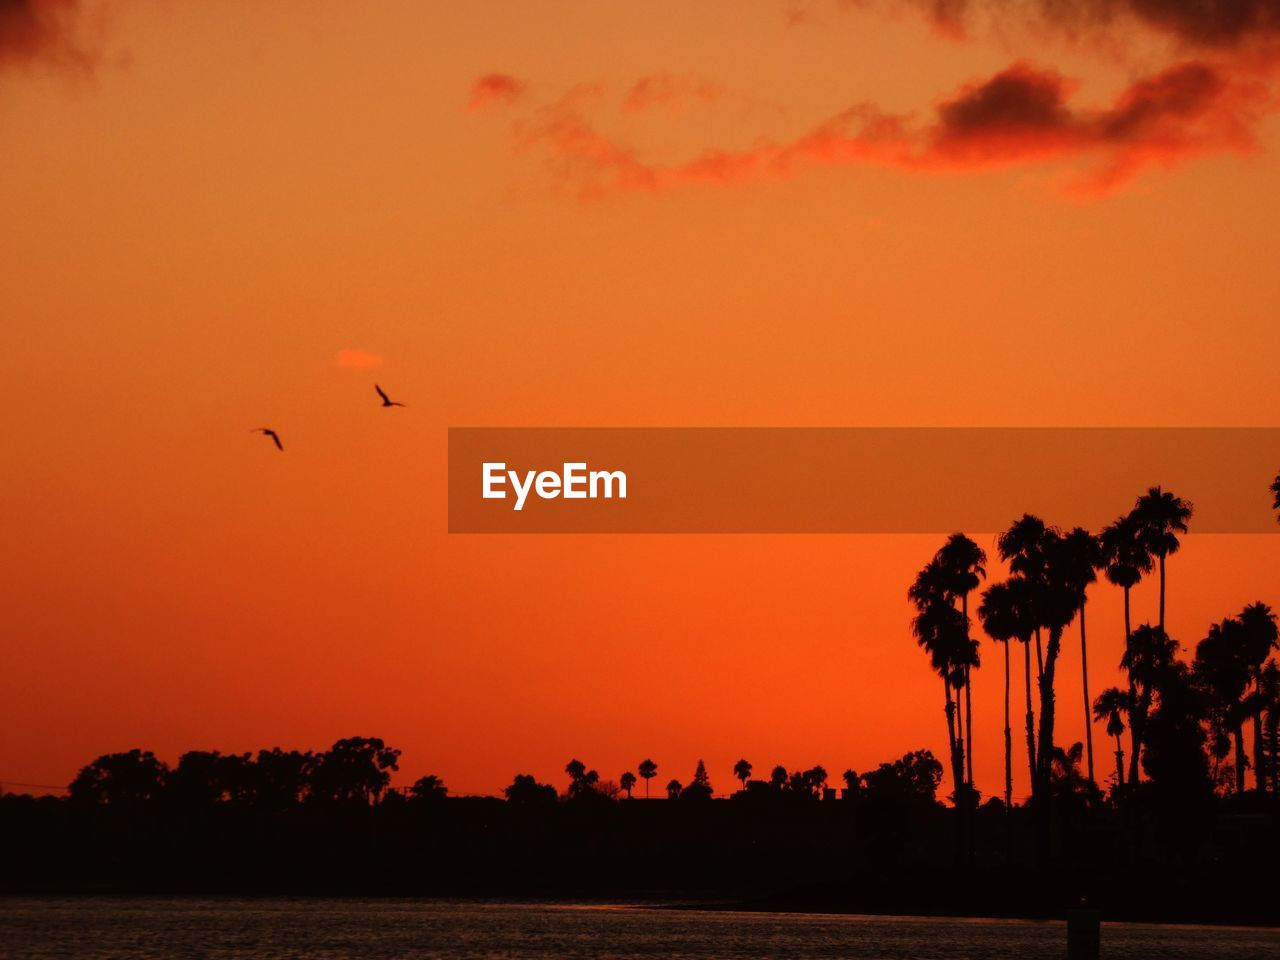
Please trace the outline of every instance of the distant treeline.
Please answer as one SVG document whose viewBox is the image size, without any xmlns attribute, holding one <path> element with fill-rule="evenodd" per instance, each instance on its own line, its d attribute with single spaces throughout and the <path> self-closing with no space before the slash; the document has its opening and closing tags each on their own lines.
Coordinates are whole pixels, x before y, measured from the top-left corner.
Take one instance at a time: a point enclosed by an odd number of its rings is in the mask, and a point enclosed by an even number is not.
<svg viewBox="0 0 1280 960">
<path fill-rule="evenodd" d="M 1092 787 L 1078 769 L 1079 748 L 1068 750 L 1050 774 L 1054 807 L 1053 862 L 1047 868 L 1038 859 L 1035 803 L 1010 810 L 996 797 L 965 813 L 937 798 L 944 767 L 925 749 L 859 774 L 848 769 L 833 788 L 821 766 L 792 772 L 776 766 L 758 780 L 745 759 L 724 772 L 739 787 L 728 798 L 713 795 L 710 772 L 700 763 L 687 783 L 642 797 L 642 784 L 657 778 L 657 763 L 636 765 L 646 776 L 609 781 L 576 759 L 558 786 L 519 773 L 499 797 L 452 797 L 438 777 L 424 776 L 407 789 L 389 789 L 401 753 L 378 738 L 350 737 L 319 753 L 276 749 L 251 754 L 188 751 L 171 767 L 143 750 L 106 755 L 85 766 L 63 797 L 0 797 L 0 888 L 8 892 L 121 893 L 333 894 L 626 899 L 696 897 L 771 908 L 1050 916 L 1086 897 L 1114 917 L 1267 923 L 1274 918 L 1274 871 L 1280 852 L 1277 806 L 1270 795 L 1209 794 L 1204 805 L 1169 803 L 1168 786 L 1153 778 L 1134 788 L 1143 795 L 1144 817 L 1136 829 L 1124 804 Z M 954 852 L 955 823 L 966 815 L 971 858 L 958 864 Z"/>
</svg>

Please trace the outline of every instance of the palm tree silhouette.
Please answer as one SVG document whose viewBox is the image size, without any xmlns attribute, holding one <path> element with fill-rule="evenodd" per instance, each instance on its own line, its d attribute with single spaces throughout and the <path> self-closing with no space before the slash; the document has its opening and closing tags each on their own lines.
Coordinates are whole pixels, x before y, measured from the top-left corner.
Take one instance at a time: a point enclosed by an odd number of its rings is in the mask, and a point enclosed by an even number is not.
<svg viewBox="0 0 1280 960">
<path fill-rule="evenodd" d="M 1264 688 L 1264 671 L 1272 650 L 1277 647 L 1280 636 L 1277 629 L 1276 614 L 1264 603 L 1256 602 L 1245 607 L 1238 616 L 1241 627 L 1245 659 L 1252 688 L 1245 701 L 1245 712 L 1252 719 L 1255 781 L 1256 788 L 1260 795 L 1267 790 L 1267 764 L 1263 726 L 1263 713 L 1266 708 L 1267 698 Z"/>
<path fill-rule="evenodd" d="M 977 588 L 986 574 L 986 554 L 974 541 L 961 533 L 953 533 L 936 554 L 936 559 L 942 569 L 947 593 L 952 597 L 960 599 L 966 637 L 969 631 L 968 594 Z M 973 740 L 971 692 L 972 686 L 971 668 L 978 666 L 976 660 L 964 665 L 965 718 L 966 774 L 969 785 L 973 784 Z"/>
<path fill-rule="evenodd" d="M 1127 781 L 1131 785 L 1138 783 L 1139 763 L 1146 723 L 1149 716 L 1156 687 L 1163 674 L 1170 668 L 1179 645 L 1161 627 L 1144 624 L 1134 630 L 1120 666 L 1129 673 L 1132 692 L 1128 699 L 1131 740 L 1131 751 Z"/>
<path fill-rule="evenodd" d="M 1116 687 L 1111 687 L 1104 690 L 1093 703 L 1093 715 L 1096 721 L 1106 723 L 1106 733 L 1115 739 L 1116 785 L 1118 790 L 1124 790 L 1124 768 L 1123 763 L 1124 753 L 1121 737 L 1125 729 L 1124 717 L 1128 715 L 1130 702 L 1128 693 Z"/>
<path fill-rule="evenodd" d="M 1186 534 L 1193 509 L 1192 504 L 1157 486 L 1149 488 L 1148 492 L 1139 498 L 1132 513 L 1139 525 L 1141 538 L 1150 553 L 1158 559 L 1159 569 L 1159 608 L 1158 625 L 1162 630 L 1165 626 L 1166 560 L 1168 555 L 1176 552 L 1180 545 L 1178 534 Z"/>
<path fill-rule="evenodd" d="M 1076 527 L 1063 537 L 1061 545 L 1070 589 L 1079 594 L 1078 616 L 1080 631 L 1084 717 L 1086 732 L 1085 742 L 1088 780 L 1096 785 L 1094 765 L 1089 691 L 1085 612 L 1088 586 L 1096 581 L 1098 568 L 1102 565 L 1102 550 L 1097 538 L 1084 528 Z"/>
<path fill-rule="evenodd" d="M 747 780 L 751 777 L 752 765 L 748 760 L 741 759 L 734 764 L 733 773 L 736 778 L 740 780 L 743 789 L 745 790 Z"/>
<path fill-rule="evenodd" d="M 1011 572 L 1021 577 L 1038 588 L 1043 579 L 1045 566 L 1045 546 L 1051 530 L 1043 520 L 1030 514 L 1025 514 L 997 537 L 997 549 L 1001 559 L 1009 563 Z M 1043 673 L 1043 654 L 1041 646 L 1041 624 L 1037 623 L 1034 634 L 1037 654 L 1037 683 Z"/>
<path fill-rule="evenodd" d="M 958 805 L 964 791 L 965 781 L 963 730 L 957 730 L 957 707 L 951 693 L 957 677 L 963 680 L 963 669 L 957 670 L 957 660 L 966 635 L 962 614 L 951 603 L 948 597 L 945 572 L 935 558 L 922 567 L 907 595 L 918 611 L 912 622 L 912 632 L 920 646 L 929 654 L 932 667 L 944 681 L 945 709 L 954 787 Z"/>
<path fill-rule="evenodd" d="M 621 776 L 619 782 L 621 789 L 625 791 L 628 799 L 632 799 L 632 791 L 637 781 L 636 775 L 630 771 L 626 771 Z"/>
<path fill-rule="evenodd" d="M 646 758 L 639 763 L 637 768 L 639 775 L 645 782 L 645 798 L 649 800 L 649 785 L 651 780 L 656 776 L 658 769 L 657 764 L 651 759 Z"/>
<path fill-rule="evenodd" d="M 1099 536 L 1103 564 L 1107 580 L 1123 589 L 1124 607 L 1125 650 L 1127 655 L 1132 638 L 1130 591 L 1153 566 L 1153 559 L 1140 535 L 1140 524 L 1131 514 L 1121 517 L 1104 527 Z M 1131 756 L 1136 757 L 1138 752 L 1137 732 L 1130 722 Z M 1128 687 L 1129 704 L 1136 703 L 1136 692 L 1134 680 L 1130 676 Z"/>
<path fill-rule="evenodd" d="M 1034 721 L 1032 709 L 1030 678 L 1029 640 L 1036 627 L 1026 579 L 1015 576 L 1006 581 L 994 584 L 984 591 L 978 611 L 984 630 L 991 638 L 1004 645 L 1004 730 L 1005 770 L 1005 802 L 1007 810 L 1012 808 L 1012 759 L 1010 713 L 1010 666 L 1009 641 L 1015 639 L 1023 643 L 1024 649 L 1028 761 L 1031 772 L 1034 777 Z"/>
<path fill-rule="evenodd" d="M 1194 674 L 1197 684 L 1207 697 L 1213 738 L 1213 754 L 1222 759 L 1234 743 L 1234 766 L 1236 794 L 1244 793 L 1246 758 L 1243 739 L 1243 728 L 1247 713 L 1245 697 L 1251 679 L 1244 626 L 1238 618 L 1227 618 L 1210 626 L 1206 636 L 1197 644 L 1193 665 Z"/>
<path fill-rule="evenodd" d="M 1264 728 L 1265 757 L 1268 762 L 1268 770 L 1271 793 L 1280 795 L 1280 665 L 1273 659 L 1268 661 L 1261 674 L 1259 689 L 1261 707 L 1266 713 Z"/>
</svg>

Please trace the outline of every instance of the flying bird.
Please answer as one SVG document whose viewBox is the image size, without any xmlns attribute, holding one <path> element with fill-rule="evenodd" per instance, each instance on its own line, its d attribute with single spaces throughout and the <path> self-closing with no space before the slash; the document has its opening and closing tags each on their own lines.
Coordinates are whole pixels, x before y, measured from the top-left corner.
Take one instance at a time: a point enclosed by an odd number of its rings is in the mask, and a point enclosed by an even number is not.
<svg viewBox="0 0 1280 960">
<path fill-rule="evenodd" d="M 375 389 L 379 397 L 381 398 L 383 407 L 403 407 L 406 405 L 396 401 L 392 401 L 379 385 L 375 384 Z"/>
<path fill-rule="evenodd" d="M 251 432 L 258 432 L 270 438 L 274 443 L 278 450 L 283 451 L 283 446 L 279 437 L 275 430 L 268 428 L 257 428 Z"/>
</svg>

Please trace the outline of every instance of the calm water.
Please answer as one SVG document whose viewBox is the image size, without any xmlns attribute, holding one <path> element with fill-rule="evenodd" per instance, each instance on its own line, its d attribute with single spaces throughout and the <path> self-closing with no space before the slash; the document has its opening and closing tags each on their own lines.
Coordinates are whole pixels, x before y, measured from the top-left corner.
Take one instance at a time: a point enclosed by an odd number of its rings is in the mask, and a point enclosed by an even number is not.
<svg viewBox="0 0 1280 960">
<path fill-rule="evenodd" d="M 808 958 L 864 960 L 927 960 L 931 958 L 1064 958 L 1066 932 L 1062 923 L 1040 922 L 651 910 L 646 908 L 509 904 L 469 904 L 412 901 L 0 899 L 0 956 L 6 960 L 45 958 L 236 958 L 242 960 L 357 958 L 368 960 L 391 958 L 718 958 Z M 1103 926 L 1103 956 L 1110 958 L 1280 958 L 1280 931 L 1239 928 L 1175 927 L 1120 924 Z"/>
</svg>

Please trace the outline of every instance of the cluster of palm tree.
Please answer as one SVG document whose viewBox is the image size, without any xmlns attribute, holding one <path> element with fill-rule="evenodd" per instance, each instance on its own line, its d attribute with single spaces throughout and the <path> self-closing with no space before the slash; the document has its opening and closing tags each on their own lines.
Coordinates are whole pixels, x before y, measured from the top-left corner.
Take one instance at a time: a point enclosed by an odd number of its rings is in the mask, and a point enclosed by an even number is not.
<svg viewBox="0 0 1280 960">
<path fill-rule="evenodd" d="M 1167 559 L 1178 550 L 1192 515 L 1192 504 L 1156 486 L 1138 498 L 1133 508 L 1096 534 L 1079 527 L 1065 532 L 1032 515 L 1024 515 L 995 539 L 999 557 L 1008 565 L 1009 577 L 984 589 L 976 612 L 986 634 L 1004 647 L 1004 805 L 1013 806 L 1013 750 L 1010 718 L 1011 640 L 1022 644 L 1025 742 L 1032 799 L 1047 823 L 1050 790 L 1065 753 L 1055 744 L 1055 674 L 1067 629 L 1078 622 L 1085 715 L 1104 723 L 1116 746 L 1116 792 L 1139 781 L 1144 740 L 1163 676 L 1175 668 L 1178 645 L 1165 632 Z M 1214 755 L 1223 757 L 1234 744 L 1236 789 L 1244 790 L 1243 727 L 1253 720 L 1254 765 L 1259 792 L 1280 775 L 1280 668 L 1269 658 L 1276 643 L 1275 616 L 1259 602 L 1215 626 L 1198 648 L 1191 680 L 1209 707 Z M 986 554 L 972 539 L 954 533 L 916 576 L 907 594 L 915 609 L 911 630 L 944 684 L 944 702 L 955 804 L 962 812 L 976 801 L 972 772 L 973 753 L 972 680 L 981 662 L 979 644 L 970 631 L 969 596 L 986 576 Z M 1111 688 L 1090 700 L 1086 624 L 1087 592 L 1100 574 L 1124 592 L 1124 654 L 1121 662 L 1127 689 Z M 1133 627 L 1130 602 L 1131 589 L 1155 570 L 1160 584 L 1157 622 Z M 1091 724 L 1087 720 L 1083 748 L 1088 782 L 1096 785 Z M 1280 512 L 1280 479 L 1271 486 L 1275 509 Z M 1127 777 L 1122 736 L 1129 733 Z"/>
</svg>

